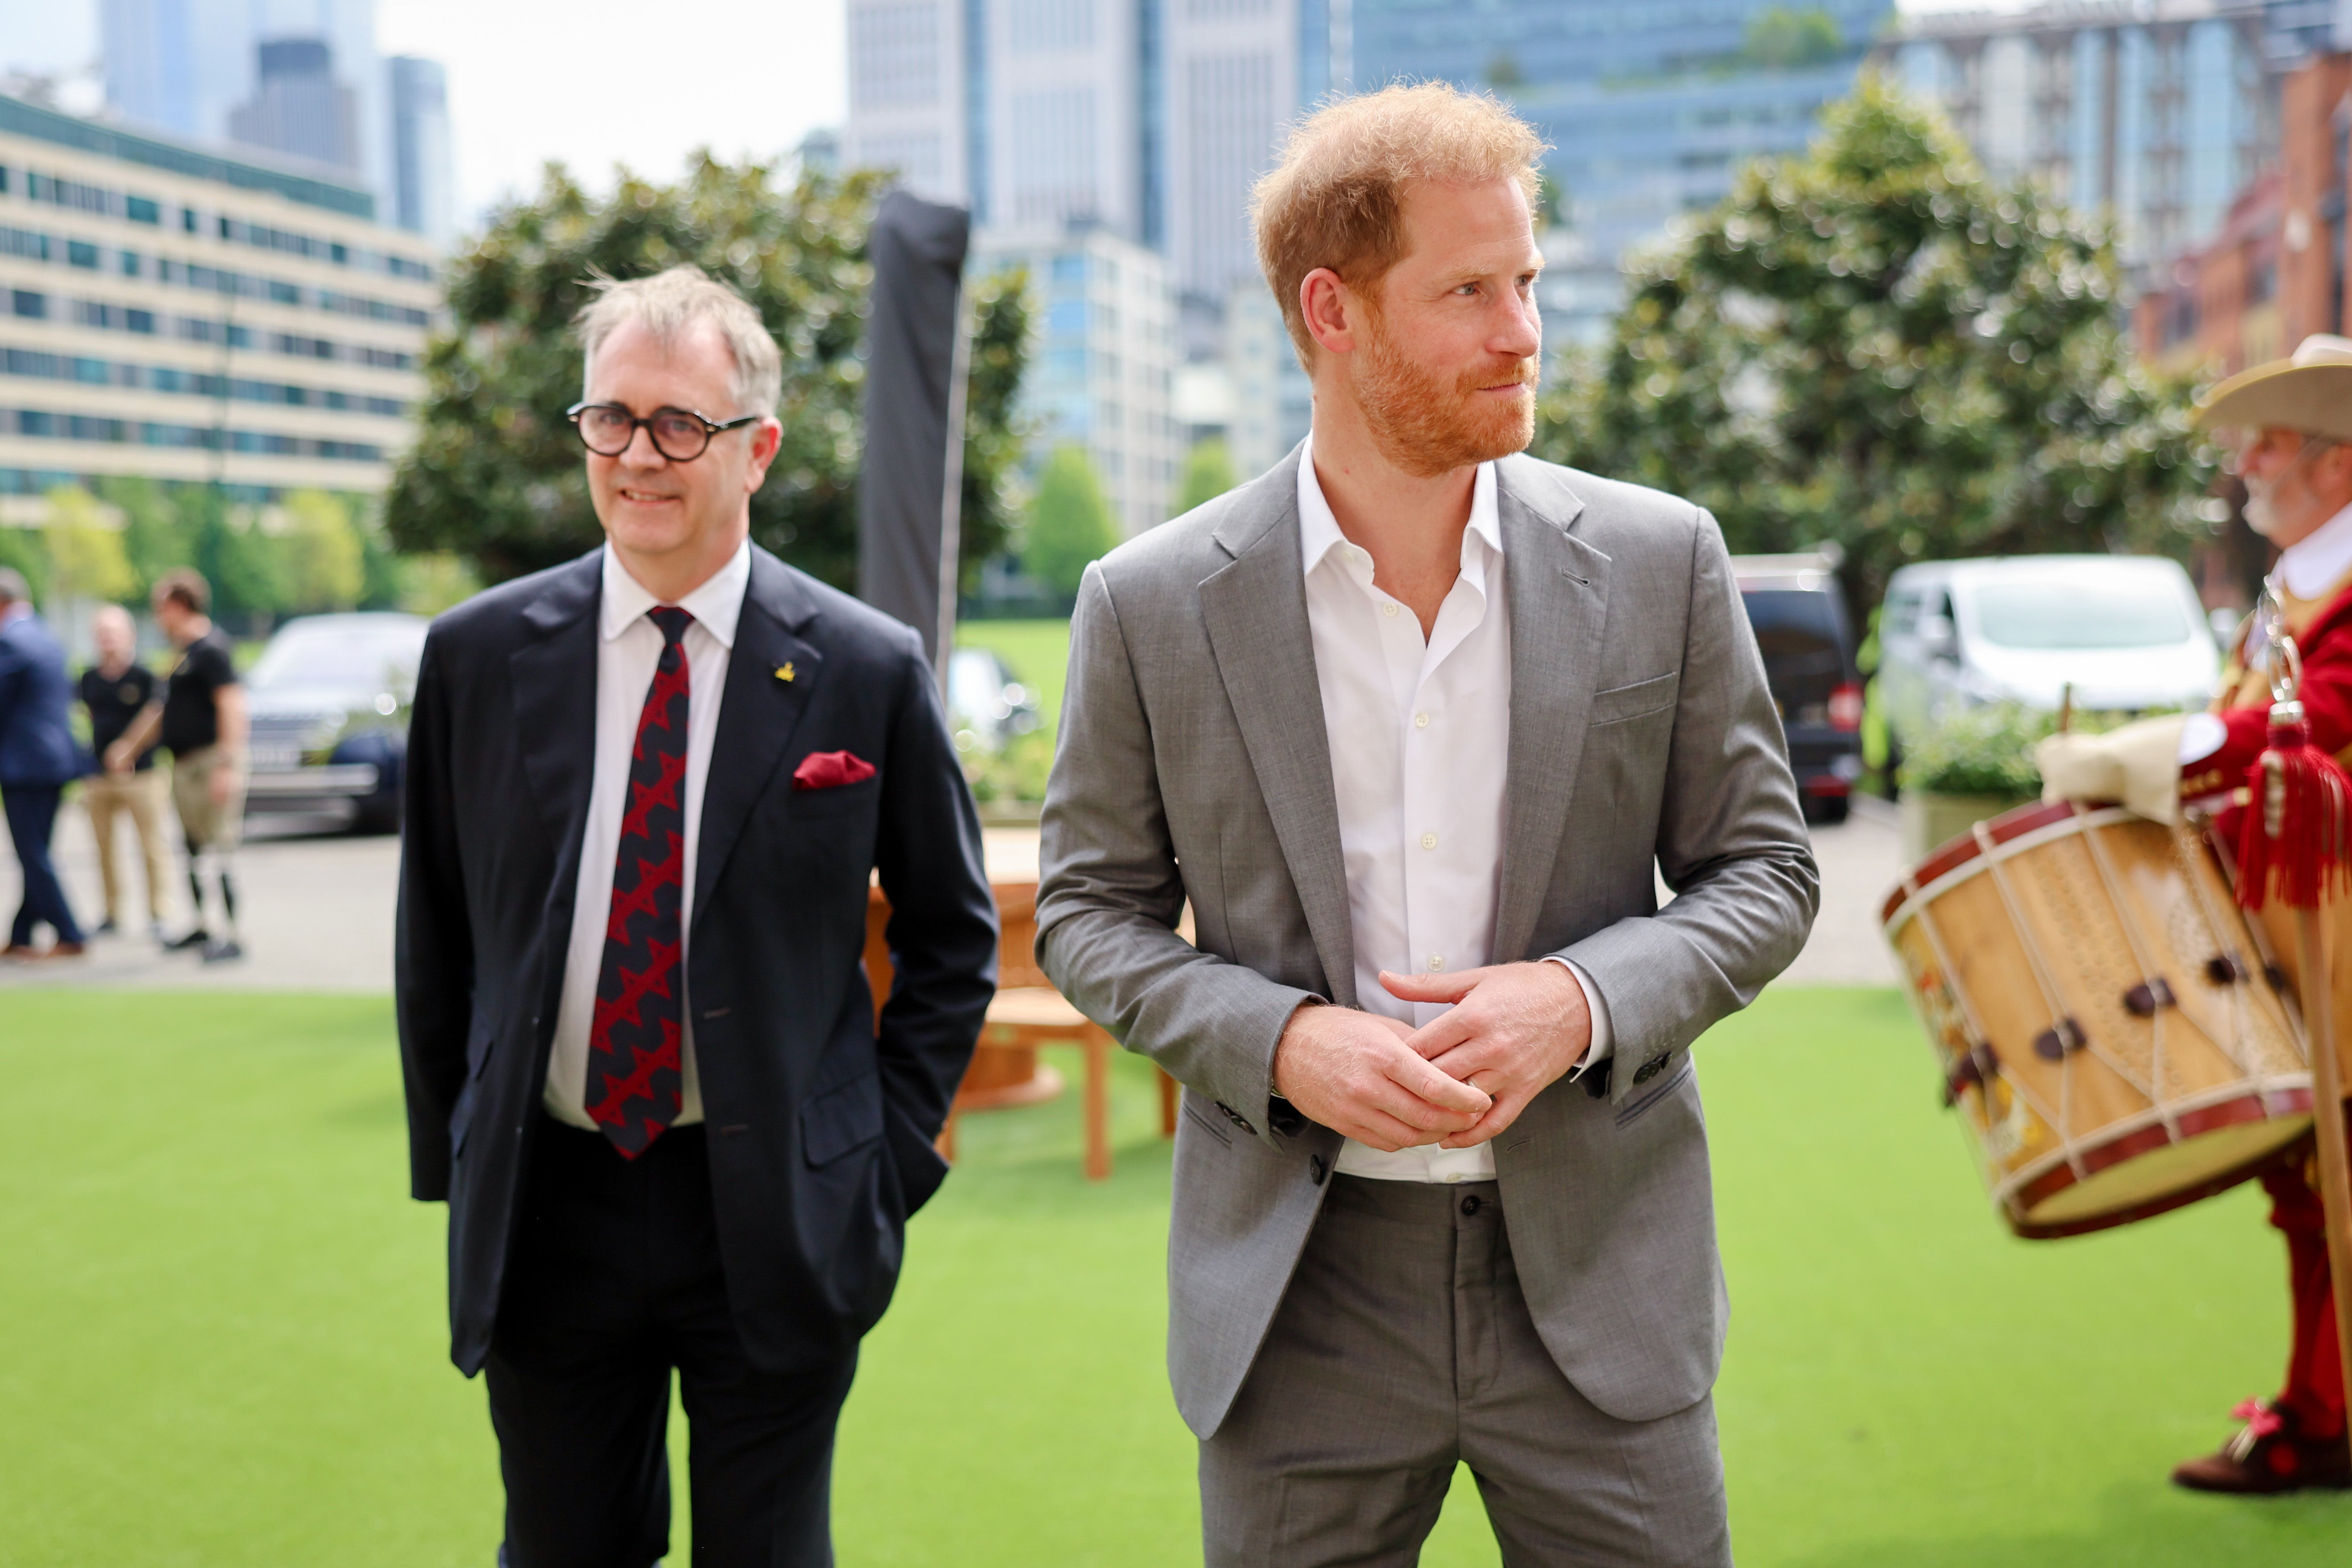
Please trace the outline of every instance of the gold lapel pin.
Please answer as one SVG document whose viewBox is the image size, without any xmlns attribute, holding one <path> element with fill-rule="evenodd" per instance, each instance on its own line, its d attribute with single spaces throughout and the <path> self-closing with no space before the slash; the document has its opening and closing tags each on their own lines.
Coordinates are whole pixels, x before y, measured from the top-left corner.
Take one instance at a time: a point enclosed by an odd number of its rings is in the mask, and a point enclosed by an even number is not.
<svg viewBox="0 0 2352 1568">
<path fill-rule="evenodd" d="M 793 663 L 789 661 L 774 670 L 775 678 L 781 681 L 789 684 L 796 679 L 796 670 Z"/>
</svg>

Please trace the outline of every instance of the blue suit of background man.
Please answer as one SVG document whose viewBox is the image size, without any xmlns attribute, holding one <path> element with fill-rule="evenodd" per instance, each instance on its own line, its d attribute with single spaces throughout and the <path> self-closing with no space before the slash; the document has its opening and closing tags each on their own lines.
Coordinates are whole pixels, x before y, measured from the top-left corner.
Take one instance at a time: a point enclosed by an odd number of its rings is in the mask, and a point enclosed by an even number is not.
<svg viewBox="0 0 2352 1568">
<path fill-rule="evenodd" d="M 87 770 L 69 725 L 70 689 L 62 647 L 43 619 L 23 600 L 0 600 L 0 802 L 22 871 L 23 898 L 10 931 L 10 948 L 28 948 L 37 924 L 51 924 L 60 943 L 79 944 L 83 939 L 51 862 L 50 839 L 62 790 Z"/>
</svg>

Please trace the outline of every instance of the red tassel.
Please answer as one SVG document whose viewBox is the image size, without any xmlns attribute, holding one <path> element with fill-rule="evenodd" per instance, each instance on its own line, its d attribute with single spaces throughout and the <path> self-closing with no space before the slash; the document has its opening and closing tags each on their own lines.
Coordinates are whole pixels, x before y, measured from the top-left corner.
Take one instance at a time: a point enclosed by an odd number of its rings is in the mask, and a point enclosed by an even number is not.
<svg viewBox="0 0 2352 1568">
<path fill-rule="evenodd" d="M 2238 899 L 2248 909 L 2260 909 L 2271 895 L 2293 908 L 2314 909 L 2352 877 L 2352 780 L 2332 756 L 2313 745 L 2299 703 L 2274 704 L 2266 749 L 2249 770 L 2250 802 L 2243 815 L 2239 852 Z"/>
</svg>

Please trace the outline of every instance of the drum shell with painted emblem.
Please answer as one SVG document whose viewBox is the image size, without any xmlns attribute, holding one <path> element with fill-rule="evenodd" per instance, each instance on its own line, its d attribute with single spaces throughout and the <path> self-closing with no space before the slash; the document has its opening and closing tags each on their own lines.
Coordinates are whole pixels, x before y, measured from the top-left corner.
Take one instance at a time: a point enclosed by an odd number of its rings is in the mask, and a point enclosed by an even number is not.
<svg viewBox="0 0 2352 1568">
<path fill-rule="evenodd" d="M 2311 1085 L 2297 1027 L 2267 936 L 2237 908 L 2224 868 L 2198 828 L 2158 825 L 2120 810 L 2061 804 L 2020 807 L 1942 847 L 1904 879 L 1883 908 L 1885 930 L 1994 1204 L 2019 1236 L 2042 1239 L 2106 1228 L 2168 1211 L 2248 1179 L 2310 1127 Z"/>
</svg>

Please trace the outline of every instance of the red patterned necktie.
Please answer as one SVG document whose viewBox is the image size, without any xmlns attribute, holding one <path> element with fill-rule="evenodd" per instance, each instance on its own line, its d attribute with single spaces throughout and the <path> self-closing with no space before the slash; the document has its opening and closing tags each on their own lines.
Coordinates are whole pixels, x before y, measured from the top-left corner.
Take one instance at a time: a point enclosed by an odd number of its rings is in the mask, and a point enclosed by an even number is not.
<svg viewBox="0 0 2352 1568">
<path fill-rule="evenodd" d="M 634 1159 L 676 1120 L 682 1103 L 681 1039 L 683 976 L 679 972 L 690 664 L 681 639 L 693 616 L 684 608 L 659 605 L 647 613 L 665 642 L 637 725 L 628 773 L 628 802 L 621 823 L 607 929 L 590 1034 L 585 1112 L 625 1157 Z"/>
</svg>

